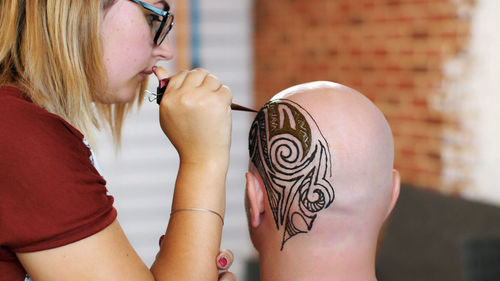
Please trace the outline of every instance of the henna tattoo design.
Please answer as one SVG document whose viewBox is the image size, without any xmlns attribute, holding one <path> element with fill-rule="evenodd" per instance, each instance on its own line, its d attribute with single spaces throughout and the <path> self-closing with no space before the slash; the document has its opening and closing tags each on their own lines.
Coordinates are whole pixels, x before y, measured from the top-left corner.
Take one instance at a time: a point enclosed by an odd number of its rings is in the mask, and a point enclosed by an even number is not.
<svg viewBox="0 0 500 281">
<path fill-rule="evenodd" d="M 319 212 L 329 207 L 334 200 L 335 194 L 332 184 L 329 179 L 332 175 L 331 168 L 331 157 L 327 142 L 321 133 L 314 119 L 298 104 L 290 100 L 282 99 L 267 103 L 258 113 L 252 124 L 249 135 L 249 145 L 250 159 L 258 170 L 264 182 L 268 199 L 278 231 L 283 231 L 281 250 L 283 250 L 285 242 L 297 234 L 309 232 Z M 310 130 L 313 125 L 315 130 Z"/>
</svg>

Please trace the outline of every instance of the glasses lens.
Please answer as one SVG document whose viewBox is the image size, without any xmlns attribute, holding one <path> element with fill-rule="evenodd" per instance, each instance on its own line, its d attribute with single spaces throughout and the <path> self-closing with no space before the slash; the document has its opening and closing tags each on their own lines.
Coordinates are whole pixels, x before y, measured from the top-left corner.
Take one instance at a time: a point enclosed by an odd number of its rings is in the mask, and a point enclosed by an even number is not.
<svg viewBox="0 0 500 281">
<path fill-rule="evenodd" d="M 158 45 L 160 45 L 163 41 L 172 28 L 173 24 L 173 16 L 172 14 L 168 14 L 161 23 L 157 30 L 155 37 L 155 43 Z"/>
</svg>

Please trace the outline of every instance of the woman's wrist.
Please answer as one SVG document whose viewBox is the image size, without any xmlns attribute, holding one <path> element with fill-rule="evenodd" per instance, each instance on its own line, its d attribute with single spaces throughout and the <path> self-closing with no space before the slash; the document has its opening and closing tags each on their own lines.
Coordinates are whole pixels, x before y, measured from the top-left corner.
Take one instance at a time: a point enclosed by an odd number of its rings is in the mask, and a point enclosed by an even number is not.
<svg viewBox="0 0 500 281">
<path fill-rule="evenodd" d="M 223 216 L 225 211 L 225 186 L 226 182 L 227 168 L 223 168 L 220 162 L 211 160 L 203 163 L 186 161 L 180 163 L 179 171 L 176 184 L 172 209 L 193 208 L 201 208 L 213 210 Z"/>
<path fill-rule="evenodd" d="M 204 172 L 205 171 L 211 173 L 219 173 L 224 175 L 224 178 L 227 173 L 229 165 L 229 154 L 225 155 L 222 152 L 218 154 L 208 155 L 194 156 L 190 156 L 180 155 L 180 167 L 192 169 L 196 171 Z"/>
</svg>

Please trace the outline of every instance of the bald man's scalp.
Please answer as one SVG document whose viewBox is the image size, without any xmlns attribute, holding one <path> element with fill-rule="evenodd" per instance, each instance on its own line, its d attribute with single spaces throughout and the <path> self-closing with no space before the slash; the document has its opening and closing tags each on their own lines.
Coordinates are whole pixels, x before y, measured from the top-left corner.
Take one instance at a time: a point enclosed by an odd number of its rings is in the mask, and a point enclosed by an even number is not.
<svg viewBox="0 0 500 281">
<path fill-rule="evenodd" d="M 258 113 L 250 129 L 249 142 L 250 159 L 257 169 L 265 185 L 267 196 L 277 229 L 283 233 L 281 248 L 283 250 L 285 242 L 297 234 L 309 232 L 319 212 L 331 206 L 335 197 L 332 180 L 332 162 L 328 144 L 313 118 L 303 107 L 288 99 L 276 99 L 266 104 Z"/>
</svg>

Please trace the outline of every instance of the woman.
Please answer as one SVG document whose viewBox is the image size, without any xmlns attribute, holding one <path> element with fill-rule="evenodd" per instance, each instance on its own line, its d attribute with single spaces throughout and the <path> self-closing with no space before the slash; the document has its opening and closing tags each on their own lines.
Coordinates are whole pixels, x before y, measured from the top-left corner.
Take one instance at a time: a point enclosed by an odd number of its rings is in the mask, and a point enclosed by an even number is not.
<svg viewBox="0 0 500 281">
<path fill-rule="evenodd" d="M 144 265 L 127 240 L 117 220 L 112 197 L 107 194 L 104 180 L 93 165 L 93 155 L 87 141 L 92 142 L 93 129 L 104 119 L 118 141 L 123 117 L 129 106 L 138 98 L 147 77 L 155 70 L 153 66 L 160 60 L 169 60 L 174 56 L 166 37 L 173 19 L 166 2 L 154 0 L 91 0 L 83 1 L 61 0 L 0 0 L 0 256 L 0 280 L 64 280 L 217 280 L 215 261 L 219 248 L 225 208 L 225 179 L 228 167 L 231 125 L 231 91 L 207 71 L 199 69 L 173 75 L 160 105 L 160 125 L 179 153 L 180 163 L 167 233 L 151 270 Z M 167 74 L 157 70 L 158 79 L 166 78 Z"/>
</svg>

